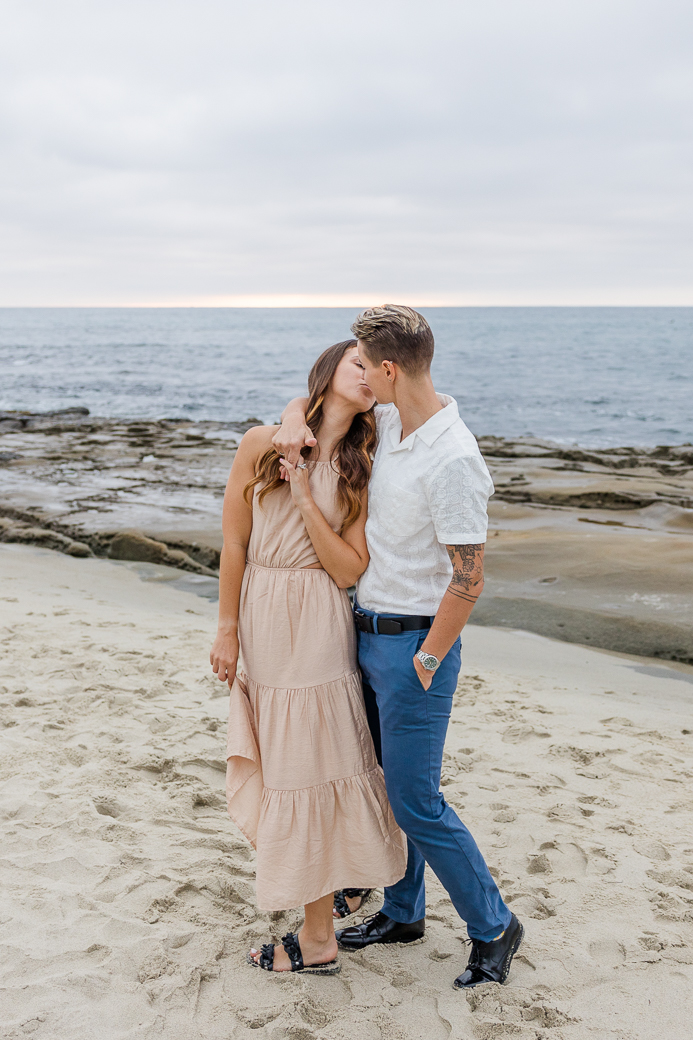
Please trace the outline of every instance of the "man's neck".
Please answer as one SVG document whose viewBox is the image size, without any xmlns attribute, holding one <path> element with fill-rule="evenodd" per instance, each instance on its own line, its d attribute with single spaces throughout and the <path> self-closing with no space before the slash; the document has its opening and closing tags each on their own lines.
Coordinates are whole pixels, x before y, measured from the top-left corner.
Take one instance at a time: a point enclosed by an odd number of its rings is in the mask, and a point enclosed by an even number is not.
<svg viewBox="0 0 693 1040">
<path fill-rule="evenodd" d="M 401 439 L 403 440 L 420 427 L 444 407 L 439 401 L 429 373 L 414 378 L 400 374 L 394 386 L 393 402 L 398 409 L 402 425 L 402 432 Z"/>
</svg>

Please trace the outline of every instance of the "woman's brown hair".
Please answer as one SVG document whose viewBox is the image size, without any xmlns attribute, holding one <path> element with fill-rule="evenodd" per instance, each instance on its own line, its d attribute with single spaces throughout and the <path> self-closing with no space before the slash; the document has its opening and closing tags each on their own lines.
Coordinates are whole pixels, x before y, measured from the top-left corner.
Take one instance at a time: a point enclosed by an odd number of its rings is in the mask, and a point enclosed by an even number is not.
<svg viewBox="0 0 693 1040">
<path fill-rule="evenodd" d="M 366 412 L 356 414 L 348 431 L 335 447 L 330 461 L 339 474 L 337 495 L 339 504 L 346 514 L 341 529 L 341 534 L 356 521 L 361 511 L 361 497 L 370 477 L 376 442 L 376 426 L 374 413 L 372 408 Z M 306 423 L 317 438 L 323 419 L 323 405 L 328 388 L 339 364 L 348 349 L 356 346 L 358 341 L 351 339 L 336 344 L 326 349 L 313 365 L 308 379 L 309 401 L 306 413 Z M 260 506 L 268 494 L 287 487 L 280 475 L 280 456 L 273 446 L 265 452 L 258 461 L 255 476 L 244 488 L 244 497 L 249 506 L 252 489 L 259 483 L 264 483 L 258 497 Z M 307 459 L 314 449 L 305 446 L 300 454 Z"/>
</svg>

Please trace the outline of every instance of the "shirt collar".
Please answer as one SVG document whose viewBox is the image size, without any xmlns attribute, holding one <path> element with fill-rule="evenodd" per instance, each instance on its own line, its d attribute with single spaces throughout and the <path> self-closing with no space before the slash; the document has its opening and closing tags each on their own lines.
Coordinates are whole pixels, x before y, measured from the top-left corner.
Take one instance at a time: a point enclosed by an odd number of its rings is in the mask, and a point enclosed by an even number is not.
<svg viewBox="0 0 693 1040">
<path fill-rule="evenodd" d="M 392 425 L 390 433 L 391 437 L 390 453 L 402 450 L 412 450 L 417 437 L 429 447 L 460 417 L 456 401 L 448 395 L 438 394 L 438 400 L 445 406 L 403 440 L 401 440 L 402 426 L 398 414 L 398 420 Z"/>
</svg>

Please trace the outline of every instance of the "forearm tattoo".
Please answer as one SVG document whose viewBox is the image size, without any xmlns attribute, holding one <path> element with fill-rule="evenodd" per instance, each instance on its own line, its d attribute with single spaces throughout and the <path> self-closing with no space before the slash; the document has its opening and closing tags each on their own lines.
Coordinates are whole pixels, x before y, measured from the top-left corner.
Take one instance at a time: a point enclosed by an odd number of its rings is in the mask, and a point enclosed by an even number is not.
<svg viewBox="0 0 693 1040">
<path fill-rule="evenodd" d="M 453 576 L 447 591 L 459 598 L 471 603 L 475 603 L 481 590 L 476 591 L 477 587 L 483 583 L 483 552 L 484 548 L 483 544 L 474 544 L 450 545 L 446 546 L 453 568 Z"/>
</svg>

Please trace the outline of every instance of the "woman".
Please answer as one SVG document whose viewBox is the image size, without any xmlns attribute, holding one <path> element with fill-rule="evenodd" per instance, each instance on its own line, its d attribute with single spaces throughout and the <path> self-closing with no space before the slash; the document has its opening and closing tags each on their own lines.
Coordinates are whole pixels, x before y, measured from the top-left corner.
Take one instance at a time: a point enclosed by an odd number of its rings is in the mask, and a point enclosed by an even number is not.
<svg viewBox="0 0 693 1040">
<path fill-rule="evenodd" d="M 257 850 L 256 881 L 259 909 L 273 911 L 305 906 L 302 930 L 248 954 L 249 963 L 275 972 L 300 970 L 329 975 L 339 970 L 333 924 L 333 893 L 348 883 L 370 887 L 392 884 L 405 874 L 407 846 L 392 814 L 367 725 L 356 655 L 355 635 L 347 591 L 368 565 L 365 529 L 368 481 L 375 442 L 374 397 L 365 382 L 354 339 L 331 346 L 316 362 L 309 376 L 309 421 L 318 441 L 296 468 L 280 458 L 270 441 L 277 427 L 257 427 L 245 433 L 234 461 L 224 500 L 218 633 L 210 655 L 213 671 L 231 687 L 227 756 L 227 798 L 230 815 Z"/>
</svg>

